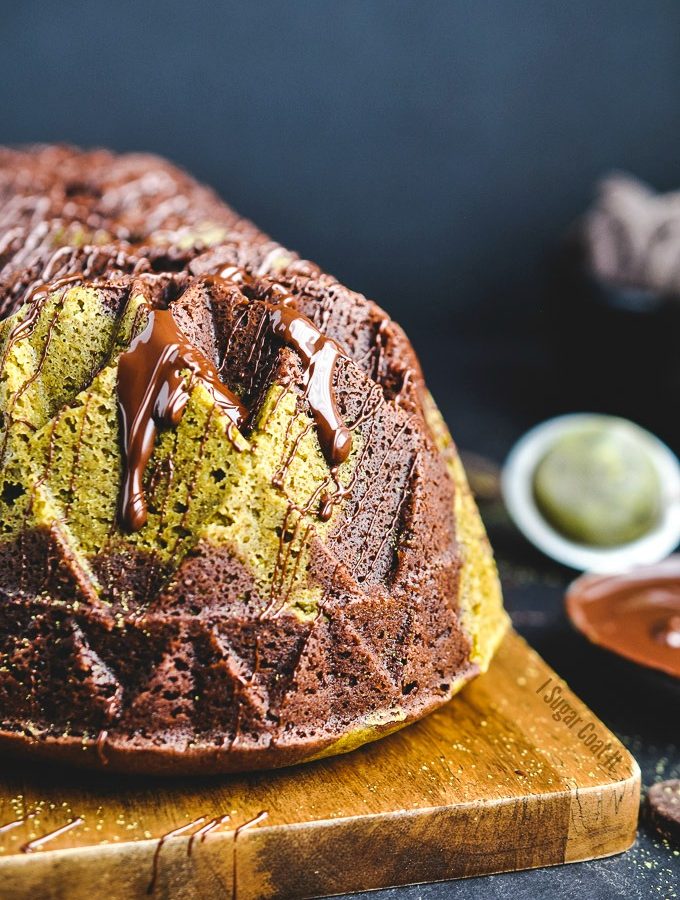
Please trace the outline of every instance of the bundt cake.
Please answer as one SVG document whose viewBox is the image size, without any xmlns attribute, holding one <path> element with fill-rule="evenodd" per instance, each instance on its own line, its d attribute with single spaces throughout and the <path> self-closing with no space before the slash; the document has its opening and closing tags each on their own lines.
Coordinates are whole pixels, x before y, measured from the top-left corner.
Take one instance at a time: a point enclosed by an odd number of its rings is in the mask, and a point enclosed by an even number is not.
<svg viewBox="0 0 680 900">
<path fill-rule="evenodd" d="M 265 236 L 184 173 L 156 157 L 42 146 L 0 152 L 0 748 L 109 770 L 156 773 L 207 773 L 283 766 L 346 751 L 404 725 L 441 705 L 488 664 L 506 625 L 493 558 L 454 446 L 427 390 L 414 352 L 402 331 L 379 307 Z"/>
</svg>

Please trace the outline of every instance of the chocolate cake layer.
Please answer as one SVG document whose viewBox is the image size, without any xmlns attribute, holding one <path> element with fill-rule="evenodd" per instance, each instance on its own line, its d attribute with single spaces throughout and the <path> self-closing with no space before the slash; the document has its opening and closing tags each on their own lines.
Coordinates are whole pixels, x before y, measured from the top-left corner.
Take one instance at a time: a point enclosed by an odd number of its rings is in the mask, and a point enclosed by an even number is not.
<svg viewBox="0 0 680 900">
<path fill-rule="evenodd" d="M 39 147 L 0 151 L 0 587 L 0 746 L 111 770 L 165 773 L 217 772 L 286 765 L 350 749 L 424 715 L 486 668 L 506 625 L 491 553 L 453 444 L 424 386 L 421 368 L 404 333 L 379 307 L 263 235 L 181 171 L 155 157 Z"/>
</svg>

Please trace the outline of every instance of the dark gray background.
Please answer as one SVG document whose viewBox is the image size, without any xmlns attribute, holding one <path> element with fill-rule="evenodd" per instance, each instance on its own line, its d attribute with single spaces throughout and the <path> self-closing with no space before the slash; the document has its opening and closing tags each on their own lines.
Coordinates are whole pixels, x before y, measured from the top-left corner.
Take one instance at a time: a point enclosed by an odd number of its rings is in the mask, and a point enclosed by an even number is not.
<svg viewBox="0 0 680 900">
<path fill-rule="evenodd" d="M 420 352 L 426 374 L 461 446 L 501 459 L 520 431 L 538 419 L 566 409 L 589 408 L 629 413 L 670 439 L 678 438 L 677 388 L 656 360 L 677 354 L 677 332 L 653 320 L 620 320 L 584 307 L 570 332 L 554 328 L 550 287 L 551 254 L 567 225 L 588 205 L 596 178 L 615 167 L 630 170 L 663 190 L 680 185 L 680 3 L 669 0 L 477 0 L 470 2 L 351 0 L 304 2 L 115 2 L 63 0 L 59 3 L 3 3 L 0 18 L 0 142 L 59 141 L 161 152 L 191 170 L 267 231 L 375 299 L 405 325 Z M 514 587 L 506 574 L 506 597 L 516 625 L 630 745 L 642 763 L 646 783 L 678 772 L 677 710 L 622 691 L 619 682 L 583 662 L 583 645 L 568 635 L 561 610 L 562 587 L 553 580 Z M 389 897 L 554 897 L 563 895 L 644 897 L 675 882 L 678 861 L 643 829 L 637 850 L 618 860 L 450 885 L 389 892 Z"/>
<path fill-rule="evenodd" d="M 6 142 L 56 140 L 162 152 L 218 188 L 225 198 L 271 233 L 379 301 L 408 326 L 425 311 L 445 327 L 455 328 L 462 311 L 478 317 L 493 309 L 514 316 L 537 303 L 539 266 L 544 251 L 588 201 L 594 179 L 612 167 L 628 168 L 662 188 L 677 185 L 680 129 L 680 3 L 654 0 L 480 0 L 469 2 L 354 0 L 291 2 L 112 2 L 108 0 L 2 3 L 0 70 L 0 138 Z"/>
<path fill-rule="evenodd" d="M 426 2 L 343 0 L 336 2 L 123 2 L 65 2 L 3 4 L 0 67 L 2 139 L 8 142 L 63 139 L 118 148 L 155 150 L 190 168 L 276 237 L 308 254 L 346 281 L 373 296 L 407 322 L 425 309 L 452 325 L 460 308 L 477 309 L 483 300 L 512 311 L 535 300 L 536 268 L 541 252 L 588 200 L 593 179 L 614 165 L 629 168 L 661 187 L 677 184 L 680 119 L 680 3 L 644 0 Z"/>
<path fill-rule="evenodd" d="M 462 443 L 491 451 L 482 424 L 489 395 L 522 413 L 519 419 L 494 421 L 503 454 L 520 428 L 562 409 L 586 406 L 630 414 L 666 435 L 659 417 L 617 401 L 615 384 L 595 399 L 564 389 L 564 378 L 548 379 L 541 314 L 545 255 L 591 196 L 594 179 L 615 166 L 631 170 L 662 189 L 678 185 L 680 125 L 680 4 L 671 0 L 477 0 L 446 2 L 391 0 L 255 0 L 243 3 L 76 0 L 2 3 L 0 70 L 0 140 L 8 143 L 45 140 L 158 151 L 187 167 L 279 240 L 322 264 L 351 286 L 370 295 L 405 325 L 421 354 L 430 381 Z M 587 378 L 599 383 L 603 373 L 591 359 Z"/>
</svg>

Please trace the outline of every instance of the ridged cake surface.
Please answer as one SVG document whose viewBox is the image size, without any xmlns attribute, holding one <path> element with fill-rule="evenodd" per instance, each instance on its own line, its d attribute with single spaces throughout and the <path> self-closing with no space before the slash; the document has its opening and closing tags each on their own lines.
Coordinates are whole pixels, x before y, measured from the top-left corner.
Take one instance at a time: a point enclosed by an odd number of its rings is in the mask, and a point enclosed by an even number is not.
<svg viewBox="0 0 680 900">
<path fill-rule="evenodd" d="M 449 699 L 466 681 L 487 667 L 506 624 L 492 556 L 454 446 L 425 386 L 419 364 L 404 333 L 379 307 L 273 241 L 181 171 L 156 157 L 44 146 L 0 152 L 0 724 L 0 747 L 121 771 L 172 773 L 216 772 L 282 766 L 350 749 L 420 717 Z"/>
</svg>

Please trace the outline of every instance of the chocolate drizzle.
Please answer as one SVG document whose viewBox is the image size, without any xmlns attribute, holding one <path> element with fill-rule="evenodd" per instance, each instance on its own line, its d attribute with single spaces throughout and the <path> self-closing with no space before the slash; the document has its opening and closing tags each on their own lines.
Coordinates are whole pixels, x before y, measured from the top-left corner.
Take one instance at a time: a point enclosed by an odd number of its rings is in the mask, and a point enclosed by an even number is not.
<svg viewBox="0 0 680 900">
<path fill-rule="evenodd" d="M 323 334 L 311 320 L 293 307 L 294 297 L 280 284 L 264 279 L 257 281 L 237 266 L 223 269 L 216 275 L 203 277 L 205 282 L 236 286 L 240 289 L 265 290 L 265 299 L 257 298 L 267 311 L 269 325 L 274 335 L 286 345 L 295 350 L 303 363 L 305 396 L 310 406 L 317 429 L 320 445 L 330 467 L 338 466 L 348 458 L 352 444 L 351 432 L 343 422 L 337 407 L 333 383 L 336 365 L 339 359 L 348 357 L 336 341 Z M 249 302 L 244 294 L 243 302 Z"/>
<path fill-rule="evenodd" d="M 268 812 L 265 809 L 235 829 L 234 833 L 233 842 L 232 879 L 232 900 L 236 900 L 238 893 L 238 841 L 241 834 L 267 818 L 268 818 Z"/>
<path fill-rule="evenodd" d="M 153 450 L 158 427 L 179 424 L 195 382 L 200 382 L 210 391 L 215 403 L 230 421 L 230 427 L 238 428 L 246 422 L 248 412 L 241 402 L 222 382 L 215 366 L 182 332 L 169 309 L 150 308 L 148 325 L 133 341 L 129 349 L 121 355 L 118 365 L 118 400 L 121 419 L 124 469 L 119 507 L 121 523 L 130 531 L 139 530 L 147 521 L 147 507 L 143 483 L 144 472 Z M 337 342 L 323 334 L 311 320 L 291 306 L 293 298 L 279 284 L 268 284 L 268 299 L 259 300 L 266 310 L 268 323 L 273 335 L 296 352 L 302 361 L 304 393 L 312 412 L 322 450 L 332 470 L 346 460 L 351 450 L 352 438 L 338 411 L 333 384 L 337 361 L 346 355 Z M 230 268 L 217 275 L 203 277 L 202 282 L 240 288 L 254 281 L 240 269 Z M 322 519 L 330 515 L 328 504 L 323 504 Z M 242 295 L 244 305 L 252 301 Z"/>
<path fill-rule="evenodd" d="M 153 450 L 158 427 L 179 424 L 194 385 L 199 381 L 210 393 L 215 403 L 230 421 L 230 427 L 239 427 L 246 417 L 246 411 L 239 399 L 222 384 L 214 364 L 190 342 L 177 325 L 169 309 L 150 309 L 147 326 L 133 341 L 129 349 L 121 355 L 118 365 L 118 400 L 121 419 L 124 469 L 120 500 L 120 515 L 123 526 L 132 531 L 139 530 L 146 522 L 148 514 L 142 476 Z"/>
<path fill-rule="evenodd" d="M 99 732 L 95 742 L 95 747 L 98 759 L 102 766 L 108 766 L 109 760 L 105 750 L 107 739 L 108 741 L 108 730 L 103 729 Z"/>
<path fill-rule="evenodd" d="M 36 816 L 36 813 L 31 813 L 20 819 L 13 820 L 0 826 L 0 834 L 4 833 L 19 827 L 26 823 L 28 821 Z"/>
<path fill-rule="evenodd" d="M 21 853 L 30 853 L 34 852 L 47 843 L 55 839 L 65 833 L 83 824 L 84 820 L 82 817 L 77 817 L 64 825 L 42 836 L 27 842 L 20 847 Z"/>
<path fill-rule="evenodd" d="M 277 305 L 267 302 L 266 306 L 268 310 L 273 333 L 286 344 L 294 348 L 303 361 L 305 394 L 311 408 L 318 432 L 319 440 L 327 460 L 332 467 L 346 461 L 351 449 L 351 433 L 342 421 L 337 407 L 333 389 L 333 377 L 337 360 L 345 355 L 335 341 L 323 335 L 309 319 L 283 302 Z"/>
<path fill-rule="evenodd" d="M 229 813 L 214 817 L 190 836 L 187 845 L 187 855 L 191 857 L 194 843 L 197 837 L 200 843 L 204 843 L 208 835 L 230 819 Z"/>
<path fill-rule="evenodd" d="M 47 299 L 55 293 L 78 283 L 83 284 L 84 280 L 83 276 L 78 274 L 63 277 L 48 283 L 36 283 L 29 289 L 24 302 L 28 307 L 27 315 L 13 327 L 9 337 L 10 344 L 29 336 L 35 327 Z"/>
<path fill-rule="evenodd" d="M 175 828 L 162 835 L 158 840 L 153 857 L 151 878 L 146 890 L 147 895 L 152 895 L 155 889 L 159 873 L 159 864 L 161 851 L 166 841 L 174 837 L 182 835 L 194 826 L 199 825 L 204 822 L 206 817 L 203 815 L 190 822 Z"/>
</svg>

